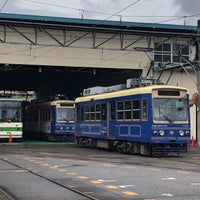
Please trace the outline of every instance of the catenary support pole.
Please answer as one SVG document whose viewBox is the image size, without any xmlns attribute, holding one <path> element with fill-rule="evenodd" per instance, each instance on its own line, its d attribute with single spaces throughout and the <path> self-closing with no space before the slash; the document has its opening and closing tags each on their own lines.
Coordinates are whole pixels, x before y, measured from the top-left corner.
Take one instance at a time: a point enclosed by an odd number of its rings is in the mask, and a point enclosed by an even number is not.
<svg viewBox="0 0 200 200">
<path fill-rule="evenodd" d="M 198 94 L 197 111 L 197 119 L 196 124 L 197 122 L 197 128 L 196 141 L 198 146 L 200 146 L 200 20 L 198 20 L 197 29 L 197 34 L 198 34 L 196 38 L 197 44 L 196 59 L 198 68 L 197 75 L 197 88 Z"/>
<path fill-rule="evenodd" d="M 197 83 L 198 97 L 197 112 L 197 122 L 196 120 L 197 126 L 197 131 L 196 140 L 199 147 L 200 145 L 200 96 L 199 98 L 200 94 L 200 70 L 198 70 L 197 75 Z"/>
</svg>

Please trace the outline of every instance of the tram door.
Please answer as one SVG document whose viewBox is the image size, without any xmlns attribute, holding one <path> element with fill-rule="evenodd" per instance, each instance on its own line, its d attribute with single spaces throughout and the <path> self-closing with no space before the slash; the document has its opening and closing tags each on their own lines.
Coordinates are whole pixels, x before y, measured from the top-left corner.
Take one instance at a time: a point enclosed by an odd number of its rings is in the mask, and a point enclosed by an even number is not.
<svg viewBox="0 0 200 200">
<path fill-rule="evenodd" d="M 115 128 L 115 122 L 116 118 L 115 114 L 116 116 L 115 107 L 115 101 L 109 101 L 107 104 L 107 139 L 111 139 L 115 137 L 114 133 L 115 131 L 114 132 Z"/>
</svg>

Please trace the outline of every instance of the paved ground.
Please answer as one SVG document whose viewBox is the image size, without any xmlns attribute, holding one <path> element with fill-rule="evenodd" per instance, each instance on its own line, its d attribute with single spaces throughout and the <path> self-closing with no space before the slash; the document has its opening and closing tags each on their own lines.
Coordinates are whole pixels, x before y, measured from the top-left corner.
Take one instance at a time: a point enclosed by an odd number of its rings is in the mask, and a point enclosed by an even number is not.
<svg viewBox="0 0 200 200">
<path fill-rule="evenodd" d="M 196 146 L 191 149 L 188 155 L 177 157 L 153 157 L 124 154 L 120 154 L 117 152 L 104 150 L 78 147 L 74 144 L 66 143 L 32 142 L 24 142 L 19 144 L 17 143 L 7 144 L 9 143 L 0 144 L 1 155 L 0 170 L 0 186 L 13 194 L 19 200 L 33 200 L 37 199 L 48 200 L 54 200 L 56 195 L 56 200 L 75 199 L 89 199 L 86 197 L 81 197 L 73 192 L 67 191 L 65 187 L 72 187 L 99 200 L 104 199 L 108 200 L 135 199 L 145 200 L 149 199 L 154 200 L 199 200 L 200 193 L 200 172 L 200 147 Z M 12 199 L 4 196 L 1 192 L 0 200 Z M 61 184 L 56 186 L 55 182 Z"/>
</svg>

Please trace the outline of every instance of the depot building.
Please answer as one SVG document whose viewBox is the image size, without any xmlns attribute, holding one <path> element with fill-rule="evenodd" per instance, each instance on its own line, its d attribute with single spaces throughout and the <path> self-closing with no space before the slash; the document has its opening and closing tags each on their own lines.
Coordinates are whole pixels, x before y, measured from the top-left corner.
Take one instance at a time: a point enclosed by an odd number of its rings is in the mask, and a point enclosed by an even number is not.
<svg viewBox="0 0 200 200">
<path fill-rule="evenodd" d="M 35 91 L 38 98 L 48 98 L 60 94 L 66 95 L 69 99 L 73 99 L 81 95 L 82 91 L 86 88 L 97 86 L 109 86 L 124 83 L 131 78 L 150 77 L 158 80 L 167 85 L 181 86 L 189 89 L 190 96 L 197 92 L 198 49 L 197 26 L 162 24 L 131 22 L 66 18 L 56 17 L 10 14 L 6 14 L 0 13 L 0 78 L 1 82 L 0 86 L 0 90 L 8 90 Z M 191 108 L 191 133 L 196 138 L 196 105 Z"/>
</svg>

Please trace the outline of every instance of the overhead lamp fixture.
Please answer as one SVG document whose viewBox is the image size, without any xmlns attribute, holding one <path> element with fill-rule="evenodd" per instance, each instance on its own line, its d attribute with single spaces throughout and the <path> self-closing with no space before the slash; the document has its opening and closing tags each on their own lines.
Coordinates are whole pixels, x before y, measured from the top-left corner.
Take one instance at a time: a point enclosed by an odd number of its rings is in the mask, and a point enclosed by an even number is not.
<svg viewBox="0 0 200 200">
<path fill-rule="evenodd" d="M 96 75 L 96 69 L 94 67 L 93 71 L 93 75 Z"/>
<path fill-rule="evenodd" d="M 39 73 L 43 72 L 42 71 L 42 69 L 40 65 L 39 67 Z"/>
<path fill-rule="evenodd" d="M 153 48 L 143 47 L 134 47 L 134 50 L 138 51 L 142 51 L 149 52 L 153 51 Z"/>
</svg>

